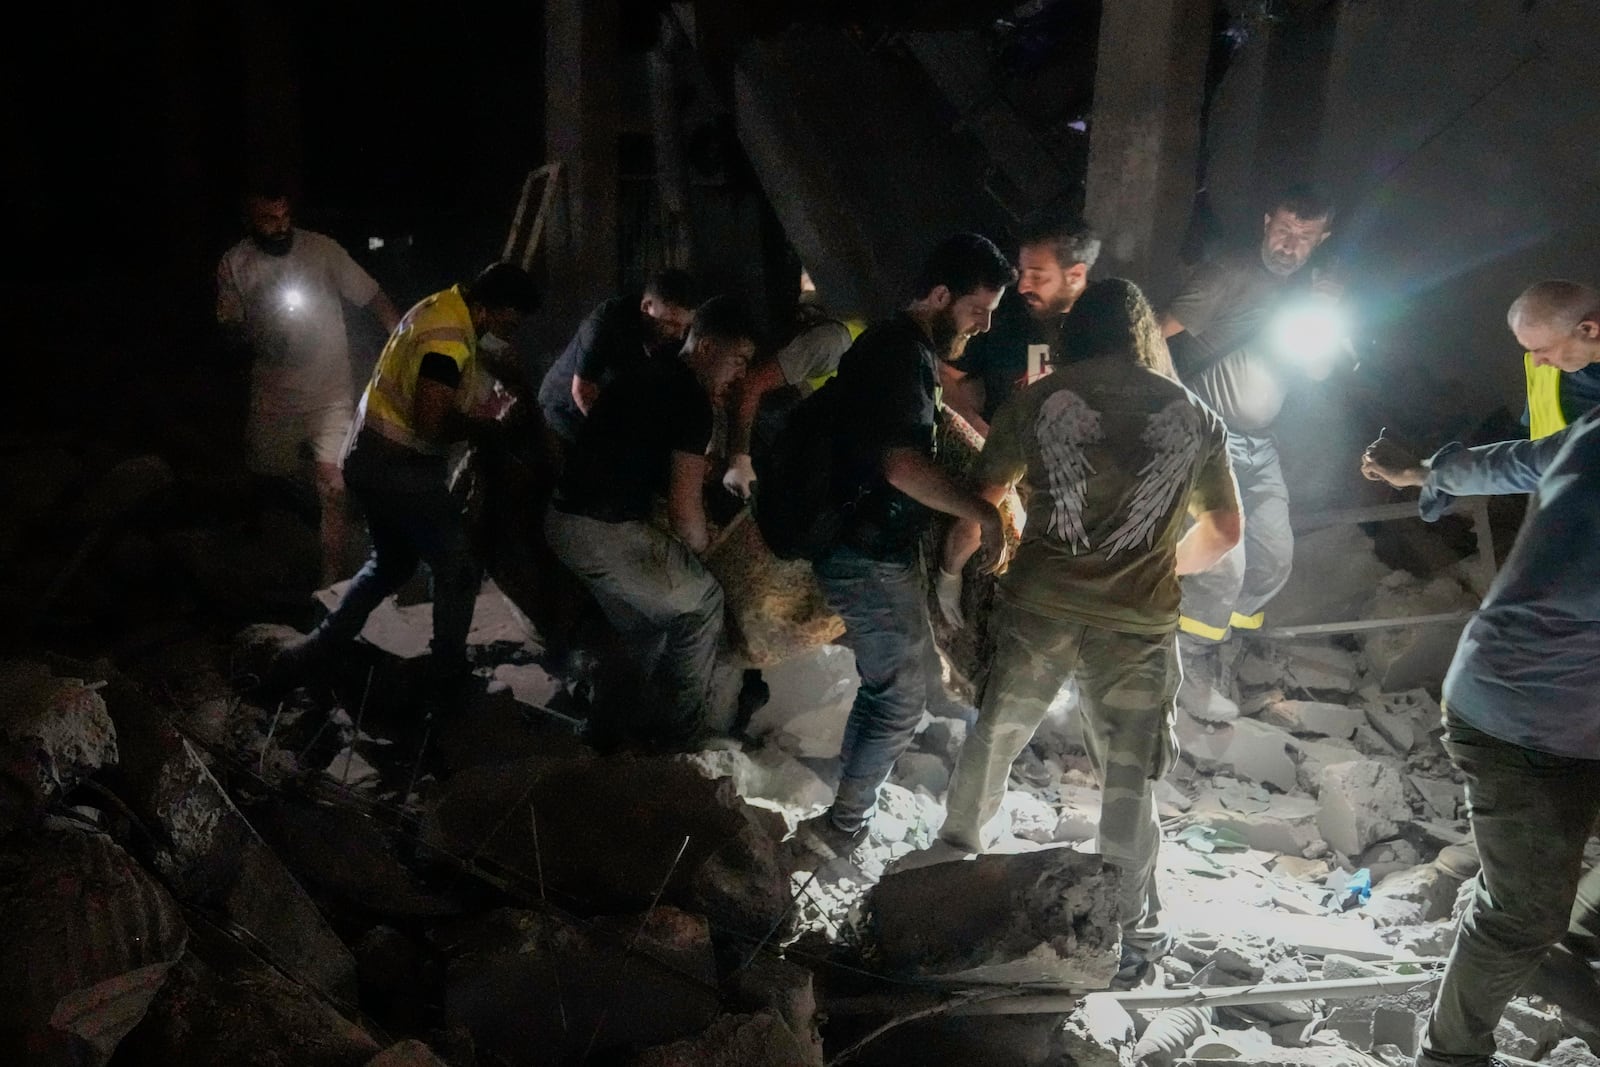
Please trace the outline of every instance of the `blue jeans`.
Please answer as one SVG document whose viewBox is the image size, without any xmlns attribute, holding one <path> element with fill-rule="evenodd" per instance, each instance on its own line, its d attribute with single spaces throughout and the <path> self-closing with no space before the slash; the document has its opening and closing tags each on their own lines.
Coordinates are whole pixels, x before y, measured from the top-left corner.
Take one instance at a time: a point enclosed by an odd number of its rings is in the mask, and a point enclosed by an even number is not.
<svg viewBox="0 0 1600 1067">
<path fill-rule="evenodd" d="M 855 829 L 875 807 L 878 790 L 910 743 L 928 700 L 928 654 L 932 641 L 920 564 L 915 561 L 879 561 L 842 546 L 814 564 L 814 570 L 829 607 L 843 618 L 861 682 L 846 725 L 841 752 L 841 779 L 832 810 L 833 821 L 844 830 Z"/>
<path fill-rule="evenodd" d="M 370 557 L 348 587 L 339 604 L 312 636 L 319 640 L 349 641 L 359 634 L 373 609 L 408 582 L 421 562 L 428 564 L 433 598 L 433 665 L 438 674 L 455 674 L 467 669 L 466 644 L 481 576 L 471 556 L 461 508 L 448 491 L 446 459 L 417 453 L 365 432 L 344 462 L 346 488 L 365 510 L 372 546 Z"/>
</svg>

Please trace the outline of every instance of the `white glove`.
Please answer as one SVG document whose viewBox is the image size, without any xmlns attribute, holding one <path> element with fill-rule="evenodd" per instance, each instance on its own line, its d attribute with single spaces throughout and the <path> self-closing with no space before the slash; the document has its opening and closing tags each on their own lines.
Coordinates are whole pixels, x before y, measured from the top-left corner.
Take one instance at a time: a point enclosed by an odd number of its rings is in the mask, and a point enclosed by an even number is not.
<svg viewBox="0 0 1600 1067">
<path fill-rule="evenodd" d="M 749 500 L 756 477 L 750 454 L 741 453 L 732 455 L 729 460 L 727 469 L 722 480 L 723 487 L 742 499 Z"/>
<path fill-rule="evenodd" d="M 961 599 L 963 584 L 962 574 L 950 574 L 941 568 L 938 573 L 935 588 L 940 612 L 945 621 L 953 628 L 961 628 L 964 624 L 964 618 L 961 607 Z"/>
</svg>

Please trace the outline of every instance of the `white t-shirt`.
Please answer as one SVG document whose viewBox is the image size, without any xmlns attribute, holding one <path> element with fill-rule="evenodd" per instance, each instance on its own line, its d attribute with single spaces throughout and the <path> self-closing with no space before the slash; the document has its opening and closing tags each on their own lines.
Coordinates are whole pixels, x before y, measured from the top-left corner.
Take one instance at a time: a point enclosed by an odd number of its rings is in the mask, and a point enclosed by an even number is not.
<svg viewBox="0 0 1600 1067">
<path fill-rule="evenodd" d="M 253 351 L 251 402 L 257 412 L 298 413 L 352 401 L 352 382 L 342 300 L 364 307 L 379 293 L 379 286 L 333 238 L 296 228 L 290 250 L 280 257 L 264 252 L 248 237 L 225 252 L 218 266 L 216 314 L 220 323 L 241 326 Z"/>
</svg>

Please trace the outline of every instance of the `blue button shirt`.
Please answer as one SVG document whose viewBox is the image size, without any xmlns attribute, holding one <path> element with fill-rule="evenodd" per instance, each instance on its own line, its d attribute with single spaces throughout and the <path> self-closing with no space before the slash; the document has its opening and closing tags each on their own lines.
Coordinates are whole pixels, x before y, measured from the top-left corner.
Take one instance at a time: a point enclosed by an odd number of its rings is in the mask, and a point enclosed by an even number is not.
<svg viewBox="0 0 1600 1067">
<path fill-rule="evenodd" d="M 1452 714 L 1487 734 L 1519 746 L 1560 756 L 1600 760 L 1600 411 L 1594 409 L 1557 434 L 1537 441 L 1511 441 L 1469 449 L 1449 445 L 1432 458 L 1420 503 L 1424 519 L 1435 520 L 1455 496 L 1536 492 L 1513 548 L 1480 607 L 1465 628 L 1443 686 L 1444 699 Z"/>
</svg>

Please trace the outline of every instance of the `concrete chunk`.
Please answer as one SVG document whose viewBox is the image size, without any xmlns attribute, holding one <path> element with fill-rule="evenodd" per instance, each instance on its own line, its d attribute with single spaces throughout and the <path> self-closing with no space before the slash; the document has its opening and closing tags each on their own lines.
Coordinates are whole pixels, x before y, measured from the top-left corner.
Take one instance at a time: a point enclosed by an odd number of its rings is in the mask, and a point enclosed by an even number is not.
<svg viewBox="0 0 1600 1067">
<path fill-rule="evenodd" d="M 1281 700 L 1265 704 L 1259 716 L 1262 721 L 1300 735 L 1349 739 L 1366 719 L 1365 713 L 1360 709 L 1339 704 L 1305 700 Z"/>
<path fill-rule="evenodd" d="M 1273 796 L 1264 810 L 1252 812 L 1225 810 L 1198 810 L 1192 813 L 1192 822 L 1235 832 L 1253 849 L 1300 856 L 1321 838 L 1318 822 L 1319 806 L 1315 800 L 1294 796 Z"/>
<path fill-rule="evenodd" d="M 1200 771 L 1206 773 L 1225 772 L 1275 787 L 1286 793 L 1296 786 L 1295 765 L 1288 752 L 1295 739 L 1287 731 L 1257 720 L 1245 718 L 1209 729 L 1180 711 L 1176 719 L 1182 756 Z"/>
<path fill-rule="evenodd" d="M 1460 883 L 1435 865 L 1430 863 L 1393 874 L 1386 878 L 1373 889 L 1371 898 L 1361 909 L 1378 927 L 1415 925 L 1444 919 L 1450 916 Z"/>
<path fill-rule="evenodd" d="M 1321 777 L 1319 828 L 1329 845 L 1348 856 L 1357 855 L 1370 845 L 1399 833 L 1399 823 L 1409 818 L 1409 808 L 1405 802 L 1399 773 L 1388 764 L 1370 760 L 1356 760 L 1327 767 Z"/>
<path fill-rule="evenodd" d="M 95 771 L 118 762 L 116 732 L 101 696 L 77 677 L 57 677 L 48 665 L 25 661 L 0 661 L 0 785 L 11 786 L 0 790 L 0 835 L 26 823 L 50 801 L 72 788 Z"/>
<path fill-rule="evenodd" d="M 887 875 L 868 895 L 873 937 L 885 967 L 896 974 L 969 983 L 1047 982 L 1093 989 L 1104 987 L 1118 968 L 1120 937 L 1115 898 L 1121 871 L 1098 856 L 1060 847 L 1013 855 L 980 855 L 971 861 L 937 864 Z"/>
<path fill-rule="evenodd" d="M 1350 742 L 1339 739 L 1326 739 L 1318 740 L 1297 738 L 1292 741 L 1291 756 L 1296 766 L 1296 783 L 1298 787 L 1314 796 L 1320 792 L 1322 775 L 1326 768 L 1330 765 L 1363 758 L 1363 753 Z"/>
</svg>

